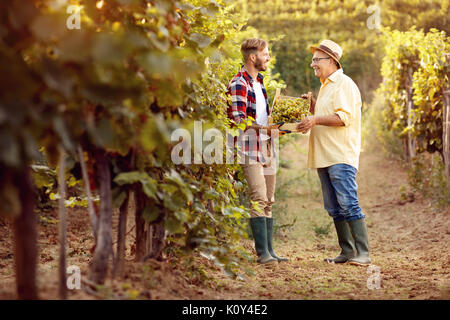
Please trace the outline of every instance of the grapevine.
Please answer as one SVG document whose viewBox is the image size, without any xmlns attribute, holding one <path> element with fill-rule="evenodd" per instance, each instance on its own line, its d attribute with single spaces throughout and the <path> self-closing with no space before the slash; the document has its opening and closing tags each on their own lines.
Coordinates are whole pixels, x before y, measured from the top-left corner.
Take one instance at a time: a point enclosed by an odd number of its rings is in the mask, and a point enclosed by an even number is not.
<svg viewBox="0 0 450 320">
<path fill-rule="evenodd" d="M 310 107 L 309 100 L 295 97 L 281 96 L 275 102 L 272 117 L 274 123 L 283 122 L 291 122 L 297 120 L 301 120 L 306 116 L 310 115 L 309 108 Z"/>
</svg>

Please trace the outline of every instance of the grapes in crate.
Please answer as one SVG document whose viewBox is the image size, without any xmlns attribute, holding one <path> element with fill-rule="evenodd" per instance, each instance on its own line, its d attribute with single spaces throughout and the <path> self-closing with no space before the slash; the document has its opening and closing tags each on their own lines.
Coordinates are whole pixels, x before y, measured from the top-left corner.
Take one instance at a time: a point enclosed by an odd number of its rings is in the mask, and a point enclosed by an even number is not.
<svg viewBox="0 0 450 320">
<path fill-rule="evenodd" d="M 308 99 L 294 97 L 280 96 L 275 102 L 272 114 L 273 123 L 284 122 L 290 122 L 296 120 L 300 120 L 304 117 L 310 115 L 309 110 L 310 105 Z"/>
</svg>

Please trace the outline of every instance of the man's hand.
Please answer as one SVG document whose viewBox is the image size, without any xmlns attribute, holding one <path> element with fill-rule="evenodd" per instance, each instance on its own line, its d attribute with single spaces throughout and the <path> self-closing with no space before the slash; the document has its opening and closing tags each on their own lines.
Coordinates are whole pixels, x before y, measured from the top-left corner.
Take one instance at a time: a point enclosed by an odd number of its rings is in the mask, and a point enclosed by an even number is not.
<svg viewBox="0 0 450 320">
<path fill-rule="evenodd" d="M 280 137 L 290 132 L 291 131 L 279 130 L 277 129 L 275 130 L 276 129 L 269 131 L 268 134 L 271 138 L 278 137 Z"/>
<path fill-rule="evenodd" d="M 287 133 L 286 132 L 286 131 L 277 129 L 283 124 L 272 124 L 264 128 L 268 129 L 267 130 L 267 135 L 273 138 L 273 137 L 282 136 Z"/>
<path fill-rule="evenodd" d="M 280 130 L 276 128 L 271 128 L 273 129 L 268 129 L 267 131 L 267 135 L 271 137 L 271 138 L 283 136 L 283 135 L 287 133 L 284 130 Z"/>
<path fill-rule="evenodd" d="M 257 130 L 261 133 L 265 134 L 271 137 L 276 136 L 281 136 L 287 133 L 286 131 L 277 129 L 283 124 L 272 124 L 267 126 L 263 126 L 256 124 L 251 124 L 253 125 L 247 127 L 245 131 L 249 130 L 247 129 Z"/>
<path fill-rule="evenodd" d="M 279 129 L 279 127 L 283 124 L 281 123 L 277 124 L 271 124 L 266 127 L 268 131 L 269 130 Z"/>
<path fill-rule="evenodd" d="M 304 134 L 305 133 L 307 132 L 317 124 L 317 121 L 315 116 L 309 116 L 302 120 L 297 127 L 297 130 Z"/>
<path fill-rule="evenodd" d="M 306 99 L 310 99 L 310 108 L 309 110 L 311 114 L 314 114 L 316 102 L 316 99 L 313 97 L 312 92 L 308 92 L 308 94 L 303 94 L 302 93 L 301 98 Z"/>
</svg>

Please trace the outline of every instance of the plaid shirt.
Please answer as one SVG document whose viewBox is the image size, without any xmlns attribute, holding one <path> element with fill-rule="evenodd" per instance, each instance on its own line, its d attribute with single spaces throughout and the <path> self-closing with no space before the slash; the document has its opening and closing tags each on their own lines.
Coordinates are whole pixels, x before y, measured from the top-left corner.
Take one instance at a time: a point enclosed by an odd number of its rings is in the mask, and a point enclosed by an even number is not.
<svg viewBox="0 0 450 320">
<path fill-rule="evenodd" d="M 253 85 L 253 80 L 243 66 L 240 71 L 234 77 L 230 82 L 228 86 L 228 94 L 231 95 L 231 107 L 230 104 L 227 110 L 228 116 L 231 119 L 237 124 L 243 119 L 247 119 L 249 116 L 256 120 L 256 97 Z M 250 130 L 244 133 L 241 133 L 238 139 L 241 145 L 241 150 L 240 154 L 242 157 L 242 152 L 251 159 L 260 162 L 265 162 L 261 152 L 259 134 L 259 130 Z M 270 115 L 270 111 L 268 102 L 267 93 L 264 86 L 263 79 L 264 77 L 258 73 L 257 80 L 261 85 L 262 91 L 265 98 L 267 114 Z M 236 139 L 233 140 L 236 146 Z"/>
</svg>

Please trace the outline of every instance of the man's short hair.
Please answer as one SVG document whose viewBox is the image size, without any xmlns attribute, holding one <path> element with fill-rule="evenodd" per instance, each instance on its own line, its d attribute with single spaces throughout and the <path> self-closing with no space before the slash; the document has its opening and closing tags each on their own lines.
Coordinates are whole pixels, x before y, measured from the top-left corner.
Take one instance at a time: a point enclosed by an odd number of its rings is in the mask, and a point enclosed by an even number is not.
<svg viewBox="0 0 450 320">
<path fill-rule="evenodd" d="M 268 44 L 265 40 L 254 38 L 246 40 L 242 43 L 241 48 L 241 52 L 243 56 L 244 62 L 246 62 L 247 61 L 250 54 L 257 54 L 257 52 L 265 49 L 268 45 Z"/>
</svg>

